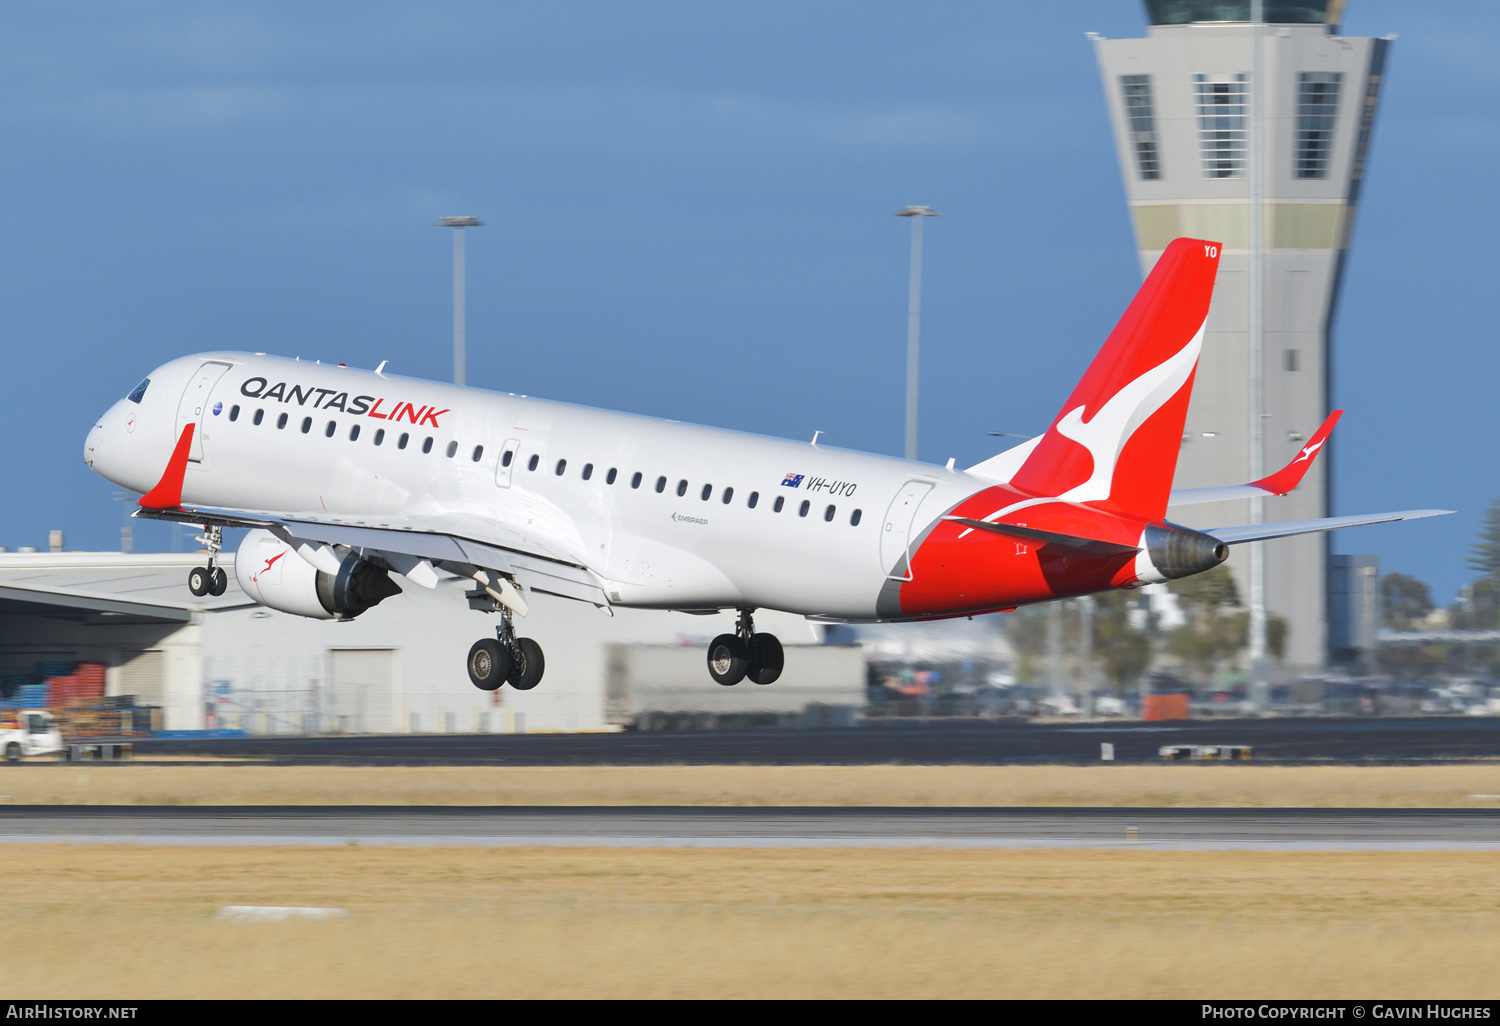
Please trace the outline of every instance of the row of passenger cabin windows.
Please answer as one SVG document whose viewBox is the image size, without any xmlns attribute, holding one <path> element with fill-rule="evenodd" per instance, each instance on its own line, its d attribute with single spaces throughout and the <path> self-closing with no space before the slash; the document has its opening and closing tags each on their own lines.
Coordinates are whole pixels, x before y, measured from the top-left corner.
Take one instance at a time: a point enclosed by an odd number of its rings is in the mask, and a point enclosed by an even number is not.
<svg viewBox="0 0 1500 1026">
<path fill-rule="evenodd" d="M 727 485 L 719 491 L 720 503 L 729 505 L 734 501 L 735 489 Z M 714 485 L 705 483 L 700 487 L 699 496 L 701 501 L 708 502 L 714 497 Z M 657 493 L 665 493 L 669 483 L 668 477 L 663 475 L 656 478 L 653 489 Z M 643 472 L 635 471 L 629 483 L 632 490 L 641 488 L 645 480 Z M 553 468 L 554 476 L 566 475 L 568 461 L 564 458 L 557 460 Z M 823 520 L 832 522 L 838 513 L 836 505 L 828 503 L 823 512 Z M 680 478 L 675 487 L 676 496 L 685 497 L 689 489 L 689 481 Z M 752 490 L 746 499 L 746 506 L 752 510 L 759 505 L 760 493 Z M 539 469 L 541 455 L 532 453 L 527 462 L 527 470 L 533 472 Z M 583 466 L 580 475 L 583 481 L 591 480 L 595 468 L 591 462 Z M 798 516 L 808 517 L 812 505 L 810 500 L 803 499 L 798 508 Z M 780 513 L 785 508 L 786 496 L 777 496 L 772 505 L 773 512 Z M 617 481 L 618 469 L 611 467 L 605 475 L 605 484 L 612 485 Z M 850 515 L 850 526 L 857 526 L 862 518 L 862 509 L 854 509 Z M 514 453 L 508 450 L 502 456 L 502 467 L 510 465 Z"/>
<path fill-rule="evenodd" d="M 328 420 L 324 428 L 325 437 L 332 437 L 338 432 L 338 421 Z M 313 418 L 306 416 L 301 421 L 300 428 L 301 434 L 310 434 L 314 423 Z M 361 424 L 355 423 L 349 427 L 348 437 L 350 441 L 357 441 L 361 434 Z M 402 432 L 397 439 L 397 449 L 405 450 L 411 440 L 410 433 Z M 377 428 L 373 436 L 373 444 L 379 446 L 383 444 L 386 434 L 385 428 Z M 432 452 L 435 438 L 428 435 L 422 442 L 421 450 L 424 454 Z M 289 414 L 283 411 L 277 418 L 276 427 L 280 431 L 288 426 Z M 471 452 L 471 461 L 478 463 L 482 458 L 484 450 L 483 445 L 476 445 Z M 258 427 L 263 422 L 265 412 L 263 408 L 257 408 L 252 417 L 252 423 Z M 445 455 L 451 459 L 458 453 L 458 441 L 449 441 Z M 240 413 L 240 407 L 236 404 L 230 408 L 228 419 L 232 422 L 237 421 Z"/>
<path fill-rule="evenodd" d="M 729 485 L 720 491 L 720 502 L 726 506 L 733 502 L 735 489 Z M 703 484 L 699 494 L 701 501 L 710 501 L 714 494 L 714 485 Z M 823 520 L 832 522 L 837 514 L 836 504 L 827 504 L 823 512 Z M 811 510 L 811 500 L 803 499 L 798 507 L 798 517 L 807 517 Z M 759 505 L 760 493 L 752 490 L 746 500 L 747 508 L 754 509 Z M 640 489 L 644 480 L 643 472 L 636 471 L 629 482 L 632 489 Z M 689 481 L 680 478 L 675 489 L 677 496 L 684 497 L 688 493 Z M 658 493 L 664 493 L 668 485 L 667 476 L 658 476 L 653 489 Z M 508 448 L 502 454 L 501 467 L 511 467 L 515 453 Z M 567 462 L 566 458 L 557 460 L 553 473 L 560 477 L 566 474 Z M 787 497 L 778 495 L 772 505 L 773 512 L 780 513 L 785 507 Z M 593 463 L 586 463 L 581 470 L 581 478 L 586 481 L 591 480 L 594 470 Z M 328 420 L 324 432 L 326 437 L 333 437 L 339 427 L 337 421 Z M 350 441 L 358 441 L 362 427 L 357 423 L 350 426 L 348 437 Z M 850 526 L 858 526 L 862 518 L 862 509 L 853 509 L 849 519 Z M 527 463 L 528 471 L 536 471 L 540 464 L 540 454 L 532 454 Z M 611 467 L 605 475 L 605 484 L 612 485 L 617 481 L 618 469 Z M 471 462 L 480 462 L 484 451 L 483 445 L 476 445 L 471 452 Z M 304 416 L 300 428 L 302 434 L 309 434 L 313 425 L 313 418 Z M 386 429 L 380 428 L 374 432 L 373 441 L 376 446 L 383 445 Z M 445 455 L 451 459 L 457 455 L 458 441 L 449 441 Z M 397 440 L 397 448 L 405 450 L 410 440 L 410 434 L 403 432 Z M 421 447 L 422 453 L 431 453 L 435 439 L 427 435 Z M 287 428 L 289 417 L 284 411 L 275 422 L 278 429 Z M 260 425 L 264 418 L 264 409 L 257 409 L 252 418 L 253 425 Z M 239 418 L 240 406 L 232 406 L 228 418 L 232 423 Z"/>
</svg>

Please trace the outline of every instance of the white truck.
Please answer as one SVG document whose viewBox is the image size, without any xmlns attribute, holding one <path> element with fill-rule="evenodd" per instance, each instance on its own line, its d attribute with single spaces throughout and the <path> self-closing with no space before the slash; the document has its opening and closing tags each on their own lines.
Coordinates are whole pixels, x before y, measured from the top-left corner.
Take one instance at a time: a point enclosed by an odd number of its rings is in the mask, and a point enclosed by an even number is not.
<svg viewBox="0 0 1500 1026">
<path fill-rule="evenodd" d="M 61 753 L 64 747 L 62 736 L 52 715 L 43 710 L 0 711 L 0 750 L 6 762 L 17 762 L 26 756 Z"/>
</svg>

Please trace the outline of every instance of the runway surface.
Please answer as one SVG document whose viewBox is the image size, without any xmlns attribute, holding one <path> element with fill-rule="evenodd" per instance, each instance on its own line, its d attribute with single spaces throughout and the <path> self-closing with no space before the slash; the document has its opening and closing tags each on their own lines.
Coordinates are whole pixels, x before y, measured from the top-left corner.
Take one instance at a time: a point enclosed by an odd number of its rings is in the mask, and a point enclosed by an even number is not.
<svg viewBox="0 0 1500 1026">
<path fill-rule="evenodd" d="M 715 732 L 491 735 L 414 735 L 139 741 L 136 754 L 159 758 L 176 756 L 260 759 L 281 764 L 410 765 L 501 765 L 524 766 L 701 764 L 913 764 L 1098 763 L 1101 741 L 1114 744 L 1116 761 L 1130 763 L 1160 762 L 1159 747 L 1166 744 L 1252 744 L 1256 763 L 1418 763 L 1500 758 L 1500 717 L 1201 720 L 1169 725 L 1139 723 L 1035 724 L 1019 720 L 929 722 L 836 729 Z"/>
<path fill-rule="evenodd" d="M 1235 809 L 579 807 L 153 807 L 25 806 L 0 808 L 0 843 L 127 843 L 151 845 L 319 845 L 836 848 L 845 847 L 1044 848 L 1146 848 L 1182 850 L 1500 850 L 1500 810 L 1346 809 L 1239 810 Z"/>
</svg>

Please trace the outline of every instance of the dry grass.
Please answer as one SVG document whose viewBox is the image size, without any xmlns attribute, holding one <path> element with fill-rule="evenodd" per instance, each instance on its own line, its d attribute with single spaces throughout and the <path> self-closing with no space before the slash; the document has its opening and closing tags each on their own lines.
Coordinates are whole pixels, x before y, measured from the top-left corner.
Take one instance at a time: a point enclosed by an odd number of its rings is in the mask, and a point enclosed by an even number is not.
<svg viewBox="0 0 1500 1026">
<path fill-rule="evenodd" d="M 1492 884 L 1497 857 L 1478 853 L 1186 853 L 1182 852 L 583 849 L 6 847 L 1 849 L 13 943 L 5 956 L 6 991 L 12 998 L 285 997 L 1113 997 L 1494 998 L 1500 990 L 1493 968 L 1500 956 L 1500 893 Z M 212 918 L 224 904 L 318 905 L 348 908 L 348 920 L 236 924 Z"/>
<path fill-rule="evenodd" d="M 47 763 L 0 769 L 0 789 L 9 804 L 215 805 L 308 804 L 449 805 L 990 806 L 1361 807 L 1472 807 L 1498 804 L 1493 800 L 1469 800 L 1466 795 L 1500 795 L 1500 764 L 1397 767 L 1289 767 L 1248 765 L 1064 766 L 690 766 L 624 767 L 289 767 L 257 765 L 174 767 L 143 764 L 81 767 Z"/>
</svg>

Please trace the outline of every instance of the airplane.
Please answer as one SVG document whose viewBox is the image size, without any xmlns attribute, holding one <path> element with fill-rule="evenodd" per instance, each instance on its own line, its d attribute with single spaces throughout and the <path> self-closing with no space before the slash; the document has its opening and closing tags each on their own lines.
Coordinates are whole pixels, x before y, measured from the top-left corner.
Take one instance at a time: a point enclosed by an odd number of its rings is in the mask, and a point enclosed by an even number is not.
<svg viewBox="0 0 1500 1026">
<path fill-rule="evenodd" d="M 719 685 L 774 683 L 786 661 L 778 638 L 754 629 L 756 609 L 782 610 L 824 622 L 894 622 L 968 616 L 1185 577 L 1220 565 L 1233 544 L 1450 512 L 1422 510 L 1195 530 L 1165 520 L 1168 506 L 1289 493 L 1300 482 L 1339 419 L 1335 411 L 1287 466 L 1256 483 L 1172 491 L 1172 482 L 1221 248 L 1213 241 L 1184 238 L 1171 242 L 1045 434 L 964 470 L 811 444 L 386 374 L 258 354 L 213 352 L 178 358 L 159 367 L 99 419 L 85 440 L 85 463 L 115 485 L 143 493 L 133 516 L 202 525 L 209 554 L 187 581 L 193 595 L 223 594 L 228 577 L 215 563 L 225 528 L 249 528 L 233 560 L 237 582 L 250 598 L 280 611 L 327 620 L 351 620 L 409 585 L 434 590 L 444 577 L 469 581 L 468 607 L 499 616 L 494 635 L 475 642 L 465 664 L 472 683 L 481 690 L 536 688 L 546 669 L 541 647 L 516 633 L 534 592 L 596 605 L 705 613 L 738 610 L 736 628 L 709 643 L 707 672 Z"/>
</svg>

